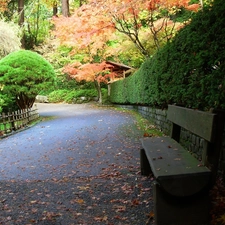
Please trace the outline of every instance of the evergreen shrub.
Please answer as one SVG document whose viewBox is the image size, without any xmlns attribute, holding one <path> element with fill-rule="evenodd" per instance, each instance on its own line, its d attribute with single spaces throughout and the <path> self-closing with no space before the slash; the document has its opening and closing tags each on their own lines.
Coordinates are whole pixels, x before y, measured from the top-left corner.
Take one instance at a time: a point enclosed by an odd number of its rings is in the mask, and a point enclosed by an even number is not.
<svg viewBox="0 0 225 225">
<path fill-rule="evenodd" d="M 33 104 L 37 95 L 42 91 L 53 87 L 55 82 L 55 72 L 51 64 L 44 58 L 40 55 L 34 52 L 27 50 L 19 50 L 11 53 L 6 56 L 0 60 L 0 78 L 1 94 L 6 95 L 11 99 L 15 100 L 20 109 L 30 108 Z"/>
<path fill-rule="evenodd" d="M 62 89 L 60 90 L 56 90 L 52 92 L 48 95 L 48 98 L 49 102 L 56 103 L 63 102 L 70 103 L 74 103 L 76 102 L 76 98 L 82 97 L 93 98 L 97 96 L 97 91 L 94 89 L 82 89 L 76 90 Z"/>
</svg>

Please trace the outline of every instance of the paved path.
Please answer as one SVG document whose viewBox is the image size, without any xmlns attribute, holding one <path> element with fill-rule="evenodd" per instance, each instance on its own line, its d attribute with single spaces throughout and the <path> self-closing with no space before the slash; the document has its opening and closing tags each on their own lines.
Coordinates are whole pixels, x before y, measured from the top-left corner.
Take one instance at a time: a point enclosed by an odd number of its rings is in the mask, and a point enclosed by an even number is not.
<svg viewBox="0 0 225 225">
<path fill-rule="evenodd" d="M 152 207 L 150 182 L 148 178 L 140 176 L 139 159 L 140 138 L 143 134 L 135 125 L 135 121 L 131 115 L 111 108 L 98 107 L 88 104 L 78 105 L 56 104 L 38 104 L 39 111 L 41 116 L 52 116 L 50 120 L 46 119 L 30 128 L 0 140 L 0 224 L 9 225 L 29 225 L 33 224 L 48 225 L 144 225 L 148 219 L 148 215 Z"/>
<path fill-rule="evenodd" d="M 130 161 L 135 157 L 139 157 L 139 150 L 138 130 L 134 131 L 133 122 L 132 117 L 127 114 L 106 108 L 98 108 L 87 104 L 81 105 L 55 104 L 38 104 L 39 112 L 41 116 L 53 116 L 56 118 L 46 121 L 44 121 L 29 129 L 11 136 L 0 141 L 0 179 L 6 180 L 13 179 L 18 179 L 22 180 L 31 179 L 45 179 L 50 177 L 77 176 L 90 176 L 99 174 L 105 168 L 112 164 L 118 164 L 130 165 Z"/>
</svg>

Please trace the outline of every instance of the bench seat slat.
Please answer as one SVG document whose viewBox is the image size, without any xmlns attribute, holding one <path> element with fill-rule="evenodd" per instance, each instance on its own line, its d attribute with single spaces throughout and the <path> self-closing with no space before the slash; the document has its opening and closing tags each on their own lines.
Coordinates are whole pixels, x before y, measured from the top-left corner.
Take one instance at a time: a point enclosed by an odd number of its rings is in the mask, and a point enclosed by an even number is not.
<svg viewBox="0 0 225 225">
<path fill-rule="evenodd" d="M 142 145 L 151 167 L 151 169 L 156 179 L 162 187 L 169 193 L 176 196 L 185 196 L 192 195 L 196 193 L 205 187 L 209 183 L 211 174 L 210 170 L 204 166 L 199 166 L 200 162 L 195 158 L 186 150 L 178 143 L 169 137 L 157 137 L 149 138 L 150 137 L 141 139 Z"/>
</svg>

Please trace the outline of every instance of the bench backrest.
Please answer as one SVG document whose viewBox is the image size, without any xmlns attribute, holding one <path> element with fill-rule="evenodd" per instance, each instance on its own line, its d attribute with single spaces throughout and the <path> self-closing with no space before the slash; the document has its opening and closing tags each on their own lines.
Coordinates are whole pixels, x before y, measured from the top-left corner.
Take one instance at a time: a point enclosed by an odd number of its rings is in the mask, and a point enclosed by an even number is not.
<svg viewBox="0 0 225 225">
<path fill-rule="evenodd" d="M 179 139 L 180 127 L 182 127 L 210 142 L 214 142 L 215 136 L 215 132 L 214 132 L 216 128 L 215 125 L 216 114 L 186 108 L 172 105 L 168 105 L 167 119 L 170 120 L 173 124 L 172 132 L 171 136 L 176 140 L 177 138 L 179 143 Z"/>
</svg>

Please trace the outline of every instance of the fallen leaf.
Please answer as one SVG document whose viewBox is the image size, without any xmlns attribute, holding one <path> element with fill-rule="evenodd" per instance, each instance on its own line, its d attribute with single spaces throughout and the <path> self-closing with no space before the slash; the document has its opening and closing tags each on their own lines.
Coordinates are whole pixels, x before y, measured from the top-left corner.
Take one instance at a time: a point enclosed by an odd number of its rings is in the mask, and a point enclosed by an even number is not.
<svg viewBox="0 0 225 225">
<path fill-rule="evenodd" d="M 153 219 L 154 217 L 154 211 L 151 211 L 148 215 L 149 219 Z"/>
<path fill-rule="evenodd" d="M 37 200 L 33 200 L 29 202 L 32 204 L 36 204 L 37 202 Z"/>
</svg>

